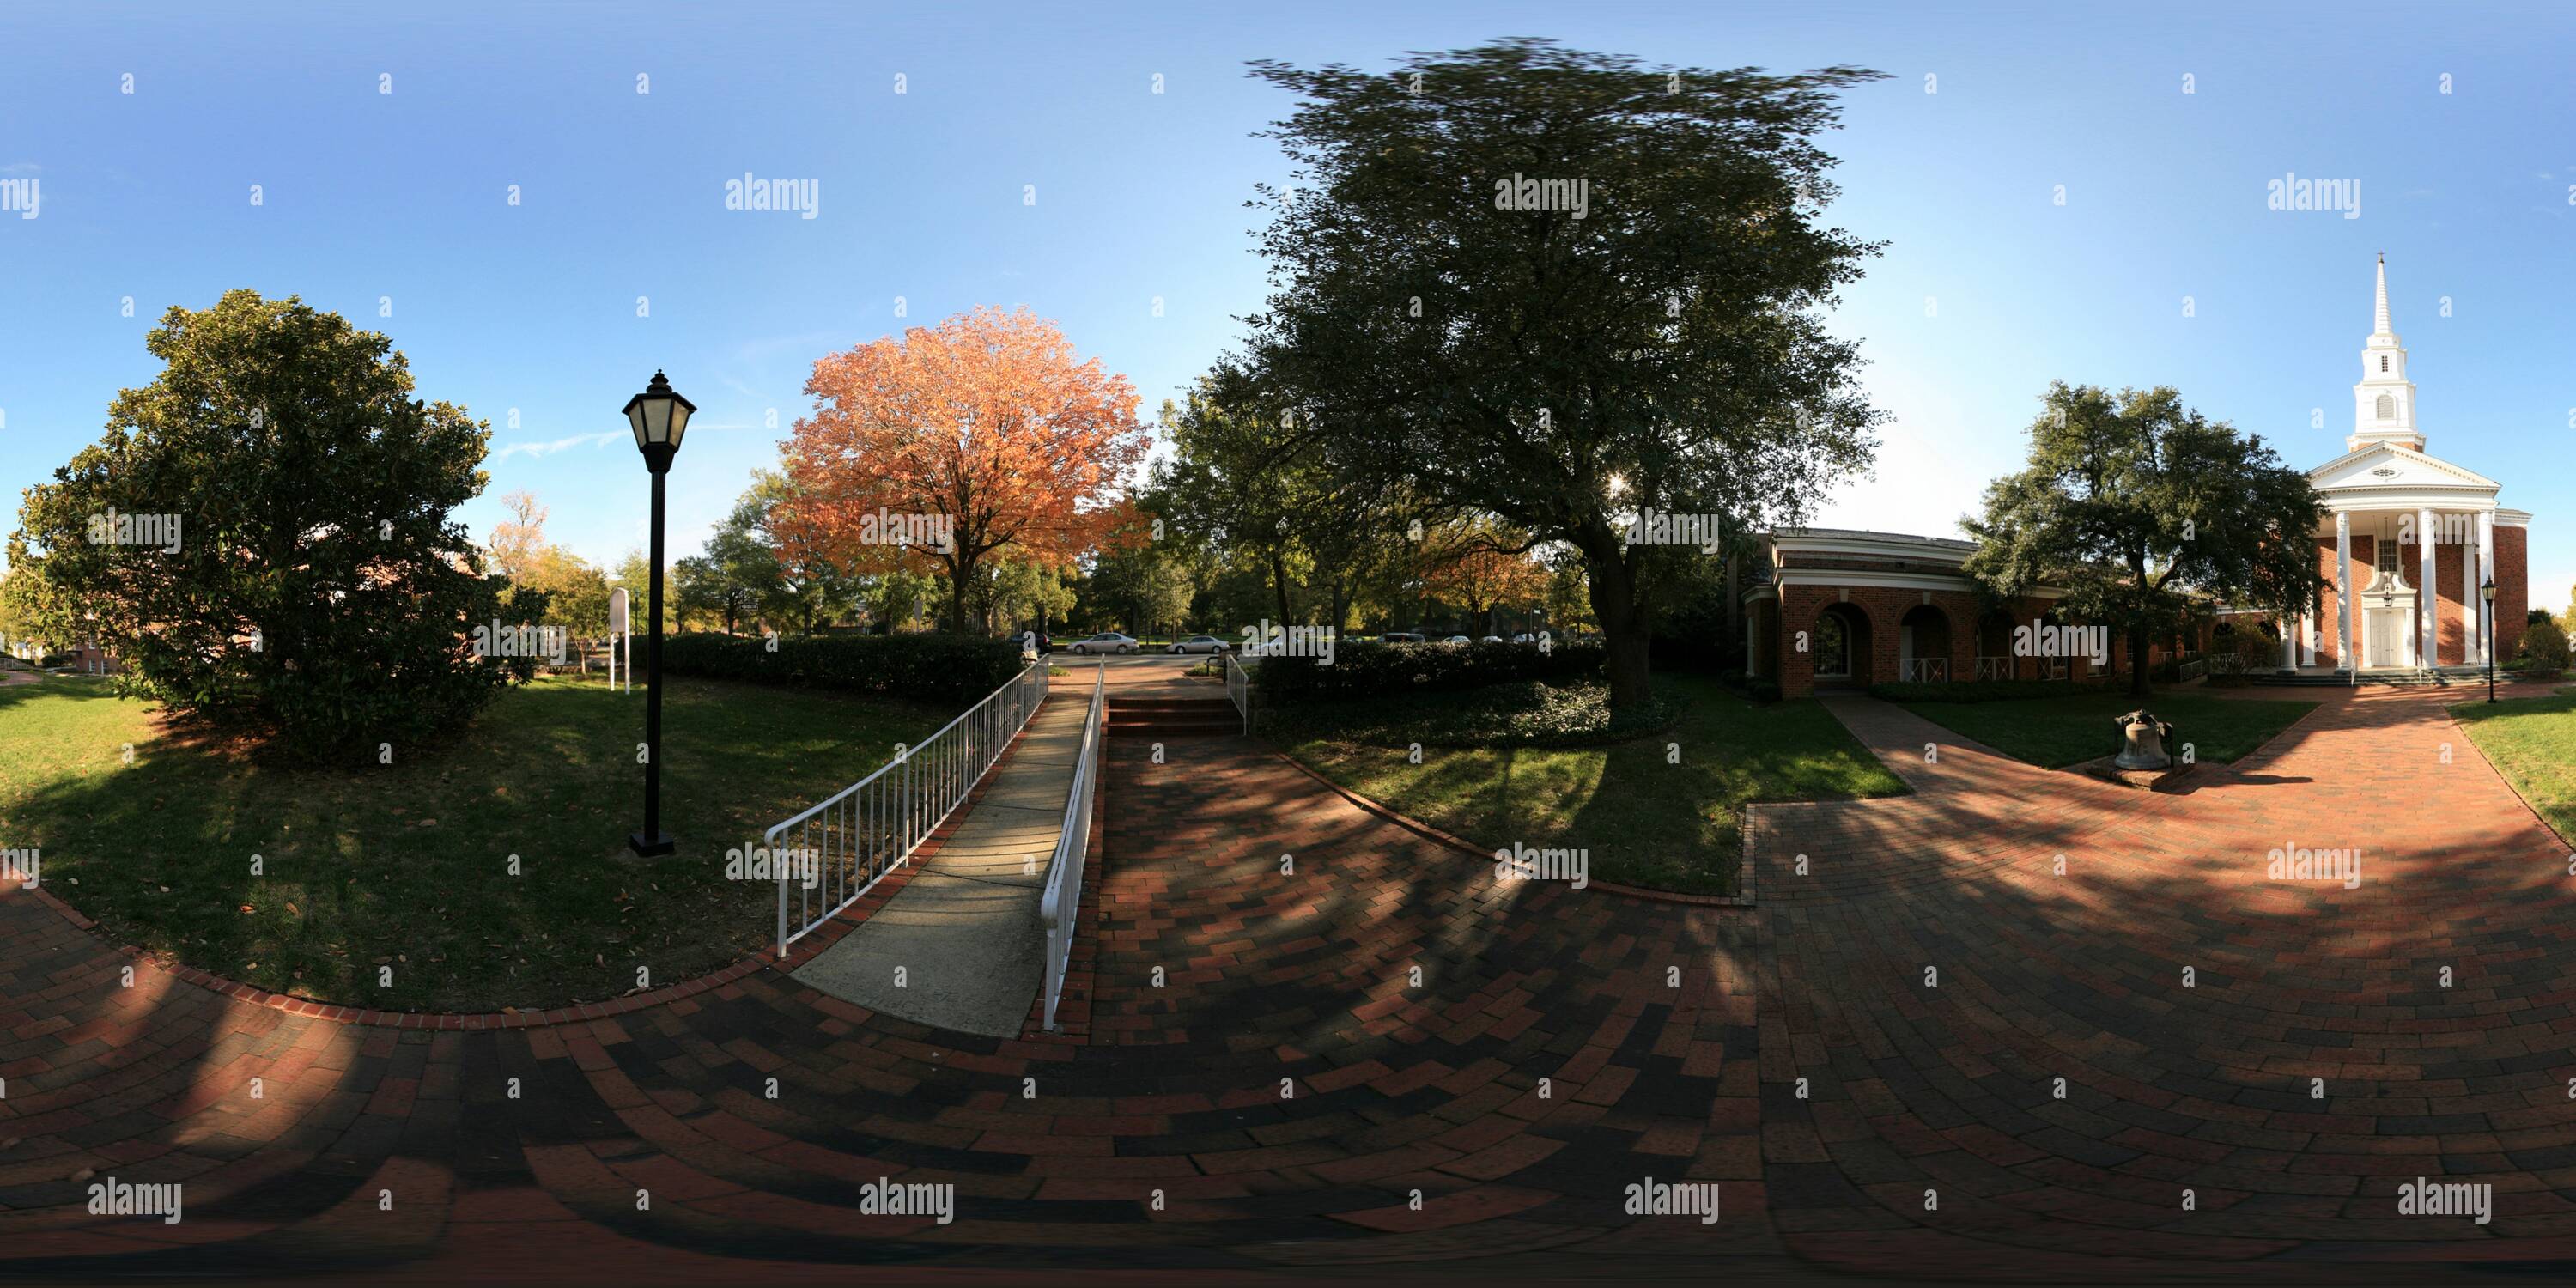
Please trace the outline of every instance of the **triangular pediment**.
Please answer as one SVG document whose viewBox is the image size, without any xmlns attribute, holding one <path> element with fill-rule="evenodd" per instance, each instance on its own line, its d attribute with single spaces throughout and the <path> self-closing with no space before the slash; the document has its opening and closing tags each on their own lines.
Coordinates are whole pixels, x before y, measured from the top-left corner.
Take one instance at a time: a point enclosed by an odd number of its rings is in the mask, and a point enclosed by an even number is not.
<svg viewBox="0 0 2576 1288">
<path fill-rule="evenodd" d="M 2500 483 L 2433 456 L 2392 444 L 2379 443 L 2363 447 L 2309 471 L 2310 484 L 2321 492 L 2415 491 L 2429 488 L 2481 491 L 2491 495 L 2500 489 Z"/>
</svg>

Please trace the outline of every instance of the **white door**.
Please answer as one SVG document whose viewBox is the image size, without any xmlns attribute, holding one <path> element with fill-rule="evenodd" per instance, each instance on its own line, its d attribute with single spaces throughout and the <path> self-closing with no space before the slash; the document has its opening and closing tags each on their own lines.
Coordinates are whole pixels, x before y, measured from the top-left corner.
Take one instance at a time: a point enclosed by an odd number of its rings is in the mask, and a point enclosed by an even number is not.
<svg viewBox="0 0 2576 1288">
<path fill-rule="evenodd" d="M 2400 649 L 2399 629 L 2403 621 L 2400 614 L 2391 610 L 2378 610 L 2368 614 L 2368 636 L 2363 653 L 2363 665 L 2371 667 L 2383 667 L 2399 665 Z"/>
</svg>

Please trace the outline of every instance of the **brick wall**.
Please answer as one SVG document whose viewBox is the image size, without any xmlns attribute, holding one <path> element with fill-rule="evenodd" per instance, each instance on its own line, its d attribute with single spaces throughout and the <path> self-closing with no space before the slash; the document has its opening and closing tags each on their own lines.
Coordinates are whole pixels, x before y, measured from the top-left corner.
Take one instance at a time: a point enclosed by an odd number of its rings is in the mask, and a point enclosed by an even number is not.
<svg viewBox="0 0 2576 1288">
<path fill-rule="evenodd" d="M 2492 529 L 2495 564 L 2494 578 L 2497 586 L 2495 637 L 2498 663 L 2510 661 L 2518 652 L 2530 603 L 2527 581 L 2528 529 L 2497 524 Z"/>
<path fill-rule="evenodd" d="M 2011 656 L 2010 627 L 1981 650 L 1979 635 L 1980 598 L 1975 592 L 1857 585 L 1846 587 L 1794 585 L 1783 587 L 1778 617 L 1764 624 L 1774 635 L 1780 666 L 1777 676 L 1785 697 L 1810 696 L 1815 690 L 1815 622 L 1827 609 L 1838 606 L 1858 620 L 1861 639 L 1852 680 L 1826 682 L 1859 687 L 1900 679 L 1901 625 L 1905 614 L 1927 604 L 1941 612 L 1948 628 L 1948 646 L 1936 655 L 1947 656 L 1952 680 L 1975 679 L 1975 659 L 1983 650 Z M 2015 604 L 2010 624 L 2018 627 L 2047 614 L 2048 601 L 2031 599 Z M 2042 659 L 2017 657 L 2012 660 L 2013 678 L 2036 679 L 2041 673 Z M 2126 663 L 2125 640 L 2112 639 L 2109 670 L 2115 673 Z M 2070 662 L 2068 680 L 2086 679 L 2095 674 L 2088 658 Z M 1799 651 L 1797 632 L 1808 632 L 1807 651 Z"/>
</svg>

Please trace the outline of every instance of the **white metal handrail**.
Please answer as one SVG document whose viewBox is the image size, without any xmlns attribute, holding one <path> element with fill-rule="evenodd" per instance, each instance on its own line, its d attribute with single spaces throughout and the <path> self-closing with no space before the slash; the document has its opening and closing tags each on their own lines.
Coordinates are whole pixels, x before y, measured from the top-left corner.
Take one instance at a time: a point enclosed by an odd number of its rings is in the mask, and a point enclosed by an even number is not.
<svg viewBox="0 0 2576 1288">
<path fill-rule="evenodd" d="M 1248 671 L 1231 652 L 1224 655 L 1225 667 L 1225 685 L 1228 697 L 1232 700 L 1243 720 L 1243 732 L 1248 736 L 1250 731 L 1249 710 L 1249 686 Z"/>
<path fill-rule="evenodd" d="M 1078 934 L 1078 915 L 1105 728 L 1105 667 L 1097 670 L 1094 691 L 1087 711 L 1081 745 L 1059 835 L 1042 896 L 1041 915 L 1046 934 L 1043 1025 L 1049 1031 L 1057 1028 L 1056 1018 L 1072 946 Z"/>
<path fill-rule="evenodd" d="M 916 746 L 900 749 L 894 758 L 864 778 L 764 832 L 763 845 L 778 882 L 777 951 L 783 961 L 791 943 L 837 915 L 915 851 L 964 800 L 1044 701 L 1048 690 L 1047 663 L 1041 659 Z M 796 913 L 790 918 L 790 886 L 796 891 Z"/>
</svg>

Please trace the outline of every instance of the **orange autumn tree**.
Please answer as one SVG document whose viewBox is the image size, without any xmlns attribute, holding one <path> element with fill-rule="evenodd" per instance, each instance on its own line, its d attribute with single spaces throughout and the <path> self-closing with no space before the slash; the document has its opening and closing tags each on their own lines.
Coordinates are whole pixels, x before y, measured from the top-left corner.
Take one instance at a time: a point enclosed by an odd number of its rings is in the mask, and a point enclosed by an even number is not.
<svg viewBox="0 0 2576 1288">
<path fill-rule="evenodd" d="M 1535 604 L 1548 592 L 1550 570 L 1529 554 L 1536 541 L 1527 534 L 1508 530 L 1487 520 L 1474 520 L 1433 528 L 1424 542 L 1425 588 L 1437 597 L 1464 606 L 1472 619 L 1495 607 Z"/>
<path fill-rule="evenodd" d="M 784 447 L 788 473 L 798 492 L 796 526 L 818 534 L 856 569 L 884 569 L 900 563 L 944 573 L 949 584 L 948 628 L 963 631 L 979 565 L 1005 548 L 1013 561 L 1062 568 L 1092 549 L 1128 517 L 1123 484 L 1147 452 L 1150 436 L 1134 415 L 1140 399 L 1125 376 L 1108 372 L 1097 358 L 1081 360 L 1056 324 L 1026 311 L 986 307 L 819 359 L 805 390 L 817 403 Z"/>
</svg>

